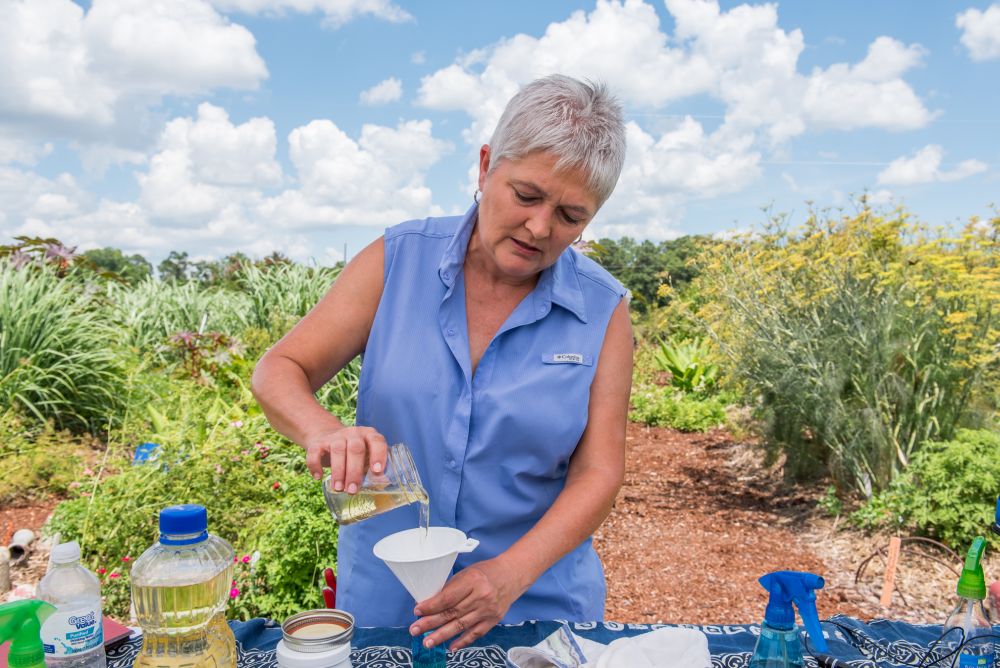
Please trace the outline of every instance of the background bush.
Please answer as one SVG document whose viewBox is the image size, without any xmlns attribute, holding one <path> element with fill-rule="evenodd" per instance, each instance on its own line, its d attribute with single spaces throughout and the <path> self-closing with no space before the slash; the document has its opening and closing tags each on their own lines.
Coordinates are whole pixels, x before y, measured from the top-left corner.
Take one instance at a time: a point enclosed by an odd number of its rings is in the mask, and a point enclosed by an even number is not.
<svg viewBox="0 0 1000 668">
<path fill-rule="evenodd" d="M 764 235 L 719 243 L 702 257 L 702 270 L 692 287 L 697 299 L 695 313 L 680 299 L 671 304 L 682 320 L 702 323 L 726 357 L 731 374 L 758 407 L 758 415 L 766 421 L 768 447 L 786 455 L 786 472 L 803 479 L 830 473 L 841 488 L 851 484 L 866 495 L 886 488 L 927 440 L 951 438 L 958 426 L 983 420 L 974 410 L 997 367 L 1000 305 L 1000 217 L 987 223 L 975 221 L 956 237 L 914 225 L 902 210 L 883 217 L 865 209 L 856 215 L 837 218 L 811 217 L 801 229 L 787 232 L 781 224 L 770 227 Z"/>
<path fill-rule="evenodd" d="M 994 521 L 996 499 L 1000 491 L 1000 433 L 986 430 L 959 430 L 953 440 L 927 443 L 914 457 L 908 470 L 884 493 L 870 502 L 852 517 L 856 524 L 868 527 L 902 527 L 936 537 L 963 554 L 975 535 L 984 535 L 995 546 L 1000 545 L 1000 537 L 986 530 Z"/>
</svg>

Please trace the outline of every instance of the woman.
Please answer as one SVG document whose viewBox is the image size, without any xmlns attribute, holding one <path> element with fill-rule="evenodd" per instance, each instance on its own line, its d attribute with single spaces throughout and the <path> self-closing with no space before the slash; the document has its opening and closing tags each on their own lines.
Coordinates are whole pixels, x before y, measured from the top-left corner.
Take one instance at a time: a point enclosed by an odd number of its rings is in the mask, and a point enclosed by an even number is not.
<svg viewBox="0 0 1000 668">
<path fill-rule="evenodd" d="M 408 443 L 430 498 L 431 526 L 454 526 L 481 542 L 476 551 L 459 557 L 454 574 L 440 593 L 413 606 L 413 600 L 370 549 L 383 536 L 418 525 L 415 505 L 341 528 L 338 555 L 338 604 L 354 614 L 360 626 L 410 626 L 413 636 L 433 630 L 425 642 L 429 647 L 455 637 L 451 650 L 467 646 L 497 624 L 533 619 L 603 620 L 605 590 L 603 570 L 589 538 L 608 514 L 623 478 L 625 429 L 632 360 L 632 336 L 624 288 L 593 261 L 569 249 L 611 193 L 623 166 L 625 137 L 620 108 L 605 88 L 556 75 L 527 84 L 508 104 L 489 144 L 481 147 L 477 200 L 465 216 L 411 221 L 391 228 L 350 262 L 320 303 L 262 358 L 253 376 L 254 393 L 275 428 L 305 448 L 308 468 L 317 479 L 328 466 L 334 489 L 355 493 L 369 464 L 376 474 L 385 464 L 387 441 Z M 312 394 L 355 356 L 364 352 L 355 427 L 346 427 L 317 403 Z"/>
</svg>

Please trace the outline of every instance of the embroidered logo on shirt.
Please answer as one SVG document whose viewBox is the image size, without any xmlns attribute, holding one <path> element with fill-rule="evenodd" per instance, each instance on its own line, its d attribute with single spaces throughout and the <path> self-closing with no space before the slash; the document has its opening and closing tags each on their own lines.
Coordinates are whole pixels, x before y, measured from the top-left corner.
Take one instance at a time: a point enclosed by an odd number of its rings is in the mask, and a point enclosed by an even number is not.
<svg viewBox="0 0 1000 668">
<path fill-rule="evenodd" d="M 554 354 L 546 354 L 542 356 L 543 362 L 547 364 L 574 364 L 578 365 L 591 366 L 593 362 L 592 356 L 579 353 L 556 353 Z"/>
</svg>

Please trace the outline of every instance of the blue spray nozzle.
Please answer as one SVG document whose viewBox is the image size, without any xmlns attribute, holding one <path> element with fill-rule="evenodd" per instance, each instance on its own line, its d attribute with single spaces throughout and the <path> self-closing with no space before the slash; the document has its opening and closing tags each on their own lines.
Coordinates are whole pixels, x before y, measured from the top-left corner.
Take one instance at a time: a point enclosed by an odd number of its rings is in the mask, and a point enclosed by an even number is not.
<svg viewBox="0 0 1000 668">
<path fill-rule="evenodd" d="M 825 585 L 823 578 L 812 573 L 789 571 L 779 571 L 762 576 L 759 580 L 760 584 L 769 592 L 770 596 L 765 612 L 765 622 L 774 625 L 792 627 L 795 622 L 795 612 L 793 605 L 797 607 L 804 626 L 815 648 L 821 652 L 827 652 L 828 648 L 820 626 L 815 602 L 816 598 L 815 591 Z"/>
</svg>

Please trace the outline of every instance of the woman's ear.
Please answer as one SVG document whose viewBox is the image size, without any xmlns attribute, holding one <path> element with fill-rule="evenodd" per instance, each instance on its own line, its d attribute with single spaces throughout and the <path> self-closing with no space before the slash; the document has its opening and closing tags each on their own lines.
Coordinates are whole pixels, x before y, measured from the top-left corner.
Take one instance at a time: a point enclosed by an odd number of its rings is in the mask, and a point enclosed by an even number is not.
<svg viewBox="0 0 1000 668">
<path fill-rule="evenodd" d="M 490 146 L 487 144 L 483 144 L 480 150 L 480 158 L 478 182 L 478 187 L 481 192 L 484 187 L 486 178 L 489 170 L 490 156 Z"/>
</svg>

